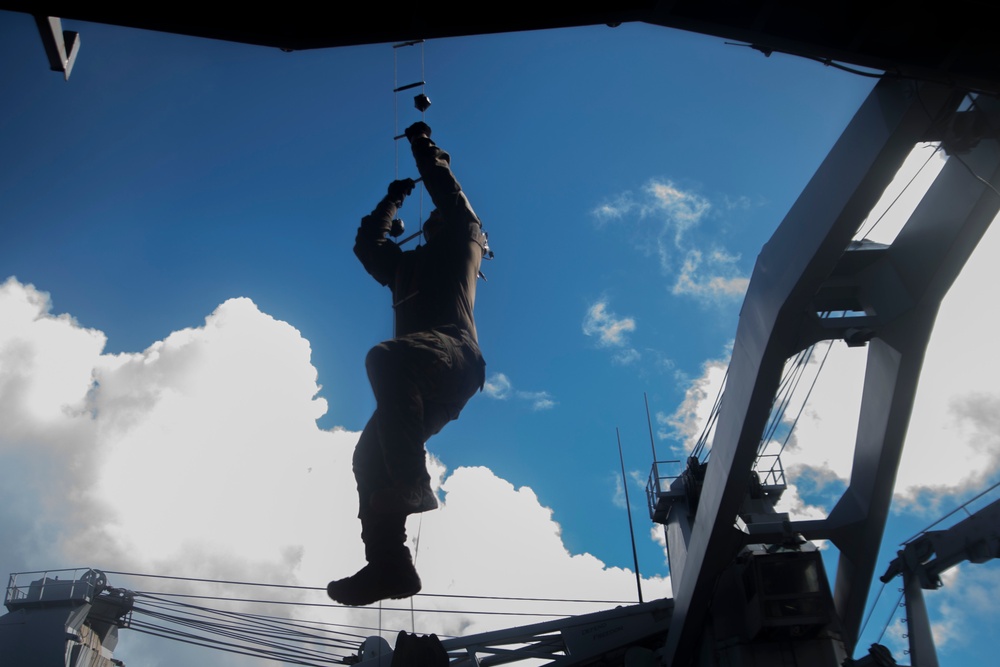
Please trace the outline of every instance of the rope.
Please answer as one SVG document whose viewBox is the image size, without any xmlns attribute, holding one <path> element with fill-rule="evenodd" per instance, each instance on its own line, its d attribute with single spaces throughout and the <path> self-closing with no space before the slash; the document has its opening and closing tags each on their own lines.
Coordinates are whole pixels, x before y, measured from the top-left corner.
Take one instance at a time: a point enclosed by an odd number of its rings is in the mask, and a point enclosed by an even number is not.
<svg viewBox="0 0 1000 667">
<path fill-rule="evenodd" d="M 421 95 L 426 95 L 425 57 L 424 40 L 420 39 L 393 45 L 393 97 L 394 117 L 393 126 L 394 148 L 394 178 L 399 180 L 399 139 L 400 135 L 399 126 L 399 93 L 403 91 L 409 91 L 419 86 Z M 399 87 L 398 76 L 398 58 L 397 51 L 401 48 L 406 48 L 420 45 L 420 82 Z M 423 228 L 423 199 L 424 189 L 422 181 L 419 185 L 418 206 L 418 218 L 420 222 L 420 232 Z M 425 119 L 425 111 L 420 111 L 421 120 Z"/>
</svg>

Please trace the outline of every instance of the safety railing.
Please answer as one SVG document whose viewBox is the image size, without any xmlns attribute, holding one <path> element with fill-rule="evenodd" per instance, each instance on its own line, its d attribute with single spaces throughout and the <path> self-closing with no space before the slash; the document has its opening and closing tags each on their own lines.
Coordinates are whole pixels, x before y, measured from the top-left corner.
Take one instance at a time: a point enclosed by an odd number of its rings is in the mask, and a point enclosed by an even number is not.
<svg viewBox="0 0 1000 667">
<path fill-rule="evenodd" d="M 106 585 L 106 577 L 102 572 L 88 568 L 78 568 L 14 573 L 10 574 L 5 597 L 5 604 L 8 608 L 28 605 L 70 601 L 90 602 Z"/>
<path fill-rule="evenodd" d="M 677 493 L 671 489 L 675 480 L 681 476 L 684 468 L 683 462 L 679 460 L 665 460 L 663 461 L 654 461 L 651 470 L 646 486 L 646 494 L 649 513 L 652 520 L 658 521 L 657 516 L 662 513 L 661 500 Z"/>
<path fill-rule="evenodd" d="M 786 487 L 786 478 L 780 458 L 778 454 L 763 454 L 758 456 L 754 468 L 758 475 L 762 486 L 769 491 L 783 491 Z"/>
</svg>

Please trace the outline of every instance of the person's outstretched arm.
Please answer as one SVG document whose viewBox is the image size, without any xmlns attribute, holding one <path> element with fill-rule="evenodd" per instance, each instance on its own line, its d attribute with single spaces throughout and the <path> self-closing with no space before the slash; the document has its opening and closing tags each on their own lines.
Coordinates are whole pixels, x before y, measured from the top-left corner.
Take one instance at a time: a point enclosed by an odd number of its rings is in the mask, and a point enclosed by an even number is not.
<svg viewBox="0 0 1000 667">
<path fill-rule="evenodd" d="M 421 120 L 407 128 L 405 132 L 410 143 L 415 162 L 426 189 L 438 211 L 444 216 L 446 222 L 473 222 L 481 224 L 451 169 L 449 154 L 436 145 L 431 139 L 431 128 Z"/>
<path fill-rule="evenodd" d="M 411 178 L 390 182 L 387 194 L 378 204 L 372 212 L 363 218 L 357 232 L 354 248 L 354 252 L 369 274 L 383 285 L 390 285 L 402 250 L 388 238 L 394 217 L 406 196 L 412 192 L 415 183 Z"/>
</svg>

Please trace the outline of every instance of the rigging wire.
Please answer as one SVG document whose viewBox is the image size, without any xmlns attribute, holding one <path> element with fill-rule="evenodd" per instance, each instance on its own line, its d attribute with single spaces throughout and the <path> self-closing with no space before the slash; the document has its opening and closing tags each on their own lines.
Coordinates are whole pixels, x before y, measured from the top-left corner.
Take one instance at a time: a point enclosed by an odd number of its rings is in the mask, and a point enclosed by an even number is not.
<svg viewBox="0 0 1000 667">
<path fill-rule="evenodd" d="M 393 123 L 394 151 L 394 178 L 399 180 L 399 141 L 402 136 L 399 131 L 399 93 L 405 90 L 410 90 L 419 86 L 421 91 L 420 95 L 426 98 L 425 51 L 424 46 L 425 40 L 419 39 L 393 45 L 393 99 L 394 119 Z M 420 46 L 420 80 L 416 83 L 400 86 L 398 82 L 398 49 L 407 47 Z M 420 222 L 420 232 L 423 228 L 423 200 L 424 188 L 422 183 L 418 183 L 419 187 L 418 206 L 418 218 Z M 425 116 L 425 110 L 418 107 L 422 121 Z"/>
<path fill-rule="evenodd" d="M 276 600 L 261 600 L 246 598 L 233 598 L 227 597 L 177 593 L 152 593 L 157 595 L 184 598 L 221 601 L 311 607 L 332 608 L 340 608 L 344 605 L 328 603 L 314 603 Z M 538 612 L 504 611 L 489 611 L 454 609 L 442 609 L 425 608 L 414 610 L 419 612 L 449 614 L 491 615 L 502 616 L 525 616 L 563 618 L 569 614 L 562 614 Z M 409 611 L 405 608 L 396 607 L 386 607 L 385 611 Z M 479 597 L 475 599 L 505 599 L 503 598 L 494 598 Z M 147 595 L 150 593 L 142 591 L 135 594 Z M 635 604 L 634 600 L 623 604 Z"/>
<path fill-rule="evenodd" d="M 944 515 L 908 539 L 900 543 L 902 546 L 908 544 L 929 531 L 934 527 L 942 522 L 951 516 L 964 509 L 969 505 L 993 490 L 1000 486 L 1000 480 L 988 488 L 981 492 L 958 507 Z"/>
<path fill-rule="evenodd" d="M 890 625 L 895 614 L 897 609 L 901 606 L 902 601 L 903 597 L 903 589 L 900 589 L 900 594 L 884 626 L 875 643 L 880 643 L 882 638 Z"/>
<path fill-rule="evenodd" d="M 270 628 L 305 637 L 316 637 L 316 635 L 298 631 L 294 628 L 303 628 L 311 632 L 322 631 L 322 629 L 286 618 L 239 612 L 219 610 L 197 605 L 145 595 L 144 597 L 152 607 L 171 608 L 180 607 L 186 610 L 195 610 L 209 612 L 222 616 L 240 618 L 251 620 Z M 349 638 L 351 643 L 344 645 L 351 646 L 359 639 L 364 639 L 364 636 L 352 633 L 339 632 L 337 633 Z M 191 616 L 211 618 L 209 614 L 200 614 L 190 611 Z M 321 625 L 325 625 L 341 627 L 358 627 L 329 623 L 317 623 Z"/>
<path fill-rule="evenodd" d="M 318 634 L 323 629 L 307 627 L 295 621 L 214 609 L 146 595 L 136 595 L 143 598 L 144 604 L 134 608 L 127 627 L 142 630 L 156 630 L 158 636 L 170 635 L 174 638 L 197 640 L 202 645 L 212 644 L 216 647 L 238 648 L 245 652 L 254 651 L 257 656 L 268 657 L 280 656 L 284 659 L 328 661 L 332 658 L 343 658 L 345 649 L 349 655 L 355 651 L 360 636 L 338 632 L 343 638 Z M 209 635 L 215 635 L 232 641 L 216 640 Z M 150 623 L 150 619 L 169 625 Z M 179 627 L 189 628 L 191 632 L 181 631 Z M 306 633 L 298 629 L 304 627 L 310 631 Z"/>
<path fill-rule="evenodd" d="M 344 661 L 340 651 L 348 650 L 351 654 L 364 637 L 354 633 L 326 630 L 330 627 L 375 630 L 381 636 L 386 630 L 382 622 L 382 611 L 406 612 L 405 608 L 379 608 L 379 628 L 324 623 L 310 624 L 245 612 L 225 611 L 168 598 L 206 599 L 235 602 L 333 608 L 339 605 L 171 593 L 154 593 L 139 590 L 135 596 L 143 598 L 144 604 L 133 610 L 135 615 L 148 618 L 133 618 L 130 626 L 144 633 L 205 647 L 261 657 L 279 658 L 295 664 L 314 665 L 317 658 L 327 665 L 331 659 Z M 411 616 L 417 611 L 424 613 L 565 618 L 568 614 L 512 611 L 488 611 L 443 609 L 413 609 L 411 604 Z M 282 588 L 307 589 L 311 587 L 236 582 L 254 586 L 276 586 Z M 505 598 L 511 600 L 538 601 L 560 601 L 553 598 Z M 485 596 L 439 595 L 473 600 L 490 599 Z M 165 577 L 172 579 L 199 580 L 189 577 Z M 567 600 L 571 602 L 596 602 L 592 600 Z M 187 627 L 192 631 L 181 631 L 179 627 Z M 216 639 L 211 634 L 225 639 Z M 154 577 L 163 575 L 143 575 Z"/>
<path fill-rule="evenodd" d="M 697 442 L 690 455 L 696 459 L 701 460 L 701 455 L 707 445 L 709 435 L 717 420 L 719 415 L 728 377 L 729 369 L 727 365 L 725 373 L 710 414 L 709 418 L 706 422 Z"/>
<path fill-rule="evenodd" d="M 273 627 L 254 627 L 245 623 L 220 622 L 216 620 L 202 620 L 212 617 L 190 611 L 191 606 L 167 601 L 165 607 L 170 608 L 172 604 L 176 613 L 168 613 L 140 606 L 135 608 L 127 627 L 140 630 L 155 630 L 159 636 L 192 640 L 197 640 L 202 645 L 217 647 L 237 648 L 244 652 L 251 652 L 262 657 L 281 657 L 285 659 L 318 659 L 327 661 L 331 658 L 343 658 L 344 654 L 300 645 L 305 644 L 317 644 L 326 649 L 346 649 L 350 654 L 357 645 L 357 641 L 336 643 L 314 635 L 312 640 L 306 641 L 300 637 L 298 643 L 273 632 Z M 136 619 L 136 614 L 170 625 L 161 625 L 150 622 L 144 618 Z M 204 635 L 216 635 L 233 641 L 224 641 Z M 190 628 L 191 632 L 179 630 L 177 626 Z M 157 601 L 153 600 L 152 606 L 157 607 Z M 203 608 L 196 608 L 208 611 L 219 611 Z M 239 618 L 239 613 L 229 613 Z"/>
<path fill-rule="evenodd" d="M 783 420 L 784 415 L 805 369 L 812 352 L 813 347 L 812 346 L 797 354 L 792 364 L 786 366 L 785 374 L 772 402 L 772 408 L 765 431 L 758 446 L 758 455 L 760 455 L 766 445 L 773 437 Z"/>
<path fill-rule="evenodd" d="M 208 641 L 197 641 L 190 639 L 177 636 L 171 632 L 155 632 L 161 629 L 155 626 L 148 628 L 144 627 L 130 626 L 130 628 L 136 632 L 201 647 L 252 657 L 272 657 L 270 656 L 263 656 L 256 652 L 221 646 L 216 642 Z M 300 665 L 306 665 L 309 667 L 328 667 L 329 663 L 322 663 L 306 662 L 296 659 L 283 659 L 283 662 Z"/>
<path fill-rule="evenodd" d="M 936 153 L 942 149 L 939 144 L 928 156 L 926 160 L 899 192 L 869 229 L 862 235 L 861 240 L 866 240 L 876 227 L 905 193 L 916 179 L 924 170 Z M 860 225 L 863 226 L 868 218 Z"/>
<path fill-rule="evenodd" d="M 783 452 L 789 441 L 792 434 L 793 433 L 817 382 L 832 349 L 834 341 L 830 340 L 825 354 L 814 377 L 807 393 L 800 406 L 798 413 L 790 426 L 785 438 L 778 452 L 778 456 Z"/>
<path fill-rule="evenodd" d="M 142 604 L 134 608 L 128 627 L 149 635 L 198 646 L 254 657 L 274 659 L 297 665 L 329 665 L 332 661 L 344 663 L 353 655 L 361 637 L 352 633 L 330 632 L 319 626 L 337 626 L 329 623 L 310 624 L 263 615 L 221 610 L 171 599 L 175 597 L 222 600 L 228 602 L 243 602 L 273 604 L 296 604 L 288 601 L 258 600 L 182 594 L 137 592 L 136 597 L 142 599 Z M 424 612 L 567 618 L 566 614 L 519 612 L 420 609 Z M 318 605 L 305 603 L 301 606 L 335 607 L 336 605 Z M 484 596 L 446 596 L 480 599 Z M 405 609 L 386 608 L 383 610 L 405 612 Z M 384 631 L 380 620 L 379 635 Z M 580 602 L 595 602 L 591 600 L 574 600 Z M 532 598 L 509 598 L 531 600 Z"/>
<path fill-rule="evenodd" d="M 883 582 L 881 587 L 880 587 L 875 599 L 872 604 L 858 634 L 859 639 L 862 636 L 873 614 L 882 593 L 886 587 L 886 583 Z"/>
<path fill-rule="evenodd" d="M 317 591 L 327 591 L 322 587 L 227 580 L 165 575 L 157 575 L 107 570 L 103 570 L 105 574 L 131 577 L 159 579 L 239 586 L 267 587 L 281 589 Z M 484 600 L 542 602 L 599 604 L 633 604 L 635 601 L 606 599 L 562 598 L 484 595 L 418 593 L 420 597 Z M 148 592 L 153 595 L 172 595 L 168 593 Z"/>
</svg>

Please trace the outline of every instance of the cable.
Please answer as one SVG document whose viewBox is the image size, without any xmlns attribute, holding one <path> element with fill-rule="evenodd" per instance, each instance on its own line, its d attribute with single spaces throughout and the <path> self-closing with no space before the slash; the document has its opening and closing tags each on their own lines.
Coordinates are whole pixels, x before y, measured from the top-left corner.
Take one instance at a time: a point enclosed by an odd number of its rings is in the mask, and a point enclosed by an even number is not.
<svg viewBox="0 0 1000 667">
<path fill-rule="evenodd" d="M 343 657 L 340 653 L 330 653 L 327 649 L 355 651 L 359 636 L 342 633 L 348 640 L 318 635 L 316 628 L 310 628 L 308 633 L 297 629 L 305 626 L 295 622 L 271 619 L 263 624 L 259 616 L 212 609 L 143 595 L 154 609 L 141 606 L 135 607 L 132 612 L 176 626 L 186 627 L 206 633 L 219 635 L 242 643 L 220 642 L 224 645 L 249 650 L 249 645 L 264 647 L 269 650 L 256 649 L 266 655 L 276 655 L 275 651 L 283 651 L 282 655 L 313 659 L 328 660 L 330 656 Z M 133 615 L 128 627 L 153 628 L 183 637 L 196 638 L 203 642 L 217 641 L 207 637 L 162 626 L 156 626 L 141 620 L 136 620 Z M 157 611 L 156 607 L 174 612 Z"/>
<path fill-rule="evenodd" d="M 142 624 L 138 626 L 131 626 L 130 629 L 140 633 L 211 649 L 259 658 L 270 657 L 277 657 L 285 662 L 312 667 L 328 667 L 329 662 L 324 663 L 306 662 L 281 656 L 273 656 L 247 650 L 234 645 L 228 645 L 222 642 L 217 642 L 197 637 L 186 638 L 182 635 L 170 631 L 169 629 L 151 625 L 147 626 Z M 343 658 L 342 663 L 347 662 Z"/>
<path fill-rule="evenodd" d="M 255 622 L 269 629 L 280 630 L 285 633 L 291 632 L 296 635 L 311 638 L 317 638 L 317 635 L 307 633 L 294 630 L 294 628 L 305 628 L 311 632 L 322 631 L 322 629 L 308 626 L 287 619 L 237 612 L 223 611 L 172 600 L 168 600 L 147 596 L 141 596 L 152 602 L 152 606 L 159 606 L 167 608 L 178 607 L 213 613 L 220 616 L 240 618 Z M 365 639 L 360 635 L 340 632 L 351 640 L 349 645 L 345 640 L 344 645 L 352 646 L 357 639 Z M 194 616 L 210 618 L 210 615 L 190 613 Z"/>
<path fill-rule="evenodd" d="M 728 377 L 729 368 L 728 365 L 708 419 L 697 442 L 690 455 L 695 458 L 700 460 L 701 454 L 707 445 L 707 441 L 712 428 L 717 420 L 719 415 Z"/>
<path fill-rule="evenodd" d="M 1000 191 L 991 183 L 977 173 L 975 171 L 959 154 L 953 154 L 949 156 L 955 159 L 967 169 L 967 170 L 973 177 L 984 185 L 1000 198 Z"/>
<path fill-rule="evenodd" d="M 804 399 L 797 414 L 790 427 L 785 439 L 782 444 L 779 450 L 778 455 L 782 453 L 789 441 L 792 433 L 793 433 L 815 386 L 829 356 L 834 341 L 830 340 L 826 353 L 823 358 Z"/>
<path fill-rule="evenodd" d="M 338 608 L 346 606 L 328 603 L 312 603 L 272 600 L 259 600 L 244 598 L 230 598 L 219 596 L 209 596 L 192 594 L 172 593 L 158 593 L 158 595 L 196 599 L 265 604 L 292 605 L 311 607 Z M 563 618 L 569 614 L 557 614 L 538 612 L 520 612 L 435 609 L 425 608 L 427 609 L 416 609 L 416 612 L 455 614 L 514 616 L 530 616 Z M 385 608 L 386 611 L 409 611 L 404 608 Z M 506 599 L 504 598 L 475 598 L 479 599 Z M 136 592 L 140 594 L 149 595 L 149 592 Z M 634 604 L 634 602 L 625 604 Z"/>
<path fill-rule="evenodd" d="M 923 171 L 937 152 L 942 149 L 939 144 L 930 154 L 925 162 L 916 172 L 879 217 L 862 237 L 861 240 L 865 240 L 873 232 L 875 228 L 889 212 L 907 190 L 914 181 Z M 863 220 L 862 226 L 865 224 Z"/>
<path fill-rule="evenodd" d="M 909 544 L 929 531 L 935 526 L 939 524 L 952 515 L 960 511 L 973 502 L 1000 486 L 1000 482 L 997 482 L 953 510 L 944 515 L 910 538 L 899 544 L 904 545 Z"/>
<path fill-rule="evenodd" d="M 869 611 L 858 634 L 859 639 L 862 636 L 870 619 L 873 614 L 882 593 L 886 587 L 886 583 L 883 582 Z"/>
<path fill-rule="evenodd" d="M 262 583 L 230 580 L 221 580 L 179 576 L 161 575 L 156 575 L 104 570 L 106 574 L 144 578 L 172 580 L 219 584 L 278 588 L 298 590 L 327 590 L 324 588 L 282 584 Z"/>
<path fill-rule="evenodd" d="M 142 578 L 160 579 L 240 586 L 264 587 L 294 590 L 317 591 L 326 591 L 325 587 L 308 586 L 212 579 L 169 575 L 157 575 L 107 570 L 103 570 L 106 574 Z M 418 596 L 423 597 L 464 599 L 566 603 L 607 604 L 633 604 L 635 601 L 603 599 L 557 598 L 508 596 L 419 593 Z M 153 591 L 141 591 L 150 595 L 176 595 L 168 593 L 160 593 Z M 281 601 L 273 601 L 279 604 L 298 604 L 293 602 Z"/>
<path fill-rule="evenodd" d="M 892 619 L 900 605 L 903 598 L 903 592 L 900 588 L 900 594 L 895 605 L 894 605 L 891 613 L 875 643 L 880 643 L 883 636 L 891 623 Z"/>
<path fill-rule="evenodd" d="M 456 614 L 468 616 L 529 617 L 537 619 L 567 619 L 573 625 L 573 614 L 520 611 L 416 608 L 411 600 L 409 609 L 379 605 L 379 628 L 321 622 L 309 622 L 244 611 L 215 609 L 198 601 L 218 601 L 231 605 L 278 605 L 299 607 L 341 608 L 340 605 L 276 599 L 266 596 L 259 598 L 147 591 L 136 591 L 137 605 L 133 608 L 126 626 L 149 635 L 202 647 L 248 656 L 282 661 L 290 664 L 314 666 L 349 662 L 368 635 L 356 632 L 374 632 L 381 636 L 391 631 L 382 624 L 383 612 L 410 612 L 410 631 L 415 632 L 415 613 Z M 320 591 L 318 587 L 113 571 L 115 575 L 219 585 L 283 589 L 294 591 Z M 514 602 L 566 603 L 584 603 L 594 605 L 629 605 L 632 601 L 445 594 L 424 594 L 428 597 L 461 599 L 473 601 L 490 600 Z"/>
<path fill-rule="evenodd" d="M 273 627 L 264 628 L 245 623 L 220 622 L 212 620 L 200 620 L 207 617 L 203 614 L 192 614 L 188 609 L 190 605 L 167 601 L 167 605 L 173 605 L 178 613 L 187 615 L 170 614 L 141 607 L 134 608 L 134 613 L 142 615 L 177 626 L 186 627 L 206 633 L 218 635 L 241 643 L 224 642 L 188 632 L 184 632 L 172 627 L 157 625 L 131 617 L 127 627 L 142 629 L 155 629 L 175 637 L 187 638 L 229 647 L 239 648 L 245 651 L 254 650 L 260 655 L 328 660 L 331 656 L 344 657 L 339 653 L 332 653 L 291 643 L 274 634 Z M 310 644 L 317 644 L 329 649 L 353 649 L 356 645 L 355 641 L 335 643 L 310 634 L 306 643 L 300 635 L 299 642 Z M 221 614 L 239 617 L 239 614 L 208 610 Z"/>
</svg>

